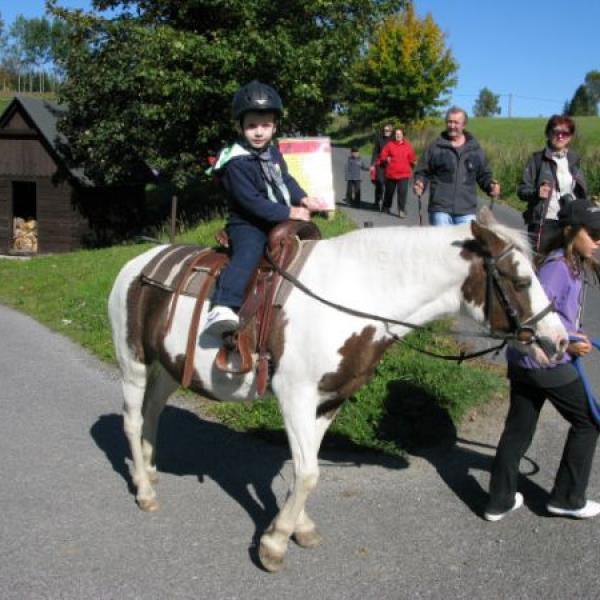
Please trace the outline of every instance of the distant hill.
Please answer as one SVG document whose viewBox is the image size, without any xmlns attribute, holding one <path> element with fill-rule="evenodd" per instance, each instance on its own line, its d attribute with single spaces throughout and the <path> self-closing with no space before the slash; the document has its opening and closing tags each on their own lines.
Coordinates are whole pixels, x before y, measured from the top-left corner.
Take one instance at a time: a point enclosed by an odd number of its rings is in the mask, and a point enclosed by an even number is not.
<svg viewBox="0 0 600 600">
<path fill-rule="evenodd" d="M 495 143 L 511 145 L 515 143 L 529 145 L 541 146 L 545 143 L 544 130 L 548 118 L 470 118 L 468 128 L 478 139 Z M 576 117 L 577 139 L 585 144 L 600 144 L 600 117 Z"/>
</svg>

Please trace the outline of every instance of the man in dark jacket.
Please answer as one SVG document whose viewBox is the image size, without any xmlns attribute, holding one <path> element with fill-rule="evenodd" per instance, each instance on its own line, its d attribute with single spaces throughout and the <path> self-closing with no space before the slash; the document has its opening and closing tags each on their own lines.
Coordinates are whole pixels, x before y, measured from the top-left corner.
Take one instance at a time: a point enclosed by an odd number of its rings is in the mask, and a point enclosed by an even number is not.
<svg viewBox="0 0 600 600">
<path fill-rule="evenodd" d="M 458 224 L 474 220 L 477 207 L 477 185 L 491 197 L 497 197 L 500 193 L 500 186 L 494 179 L 484 152 L 475 138 L 465 130 L 468 118 L 464 109 L 453 107 L 446 112 L 446 130 L 426 149 L 417 166 L 415 173 L 414 191 L 418 196 L 422 195 L 428 184 L 430 189 L 428 216 L 432 225 Z"/>
<path fill-rule="evenodd" d="M 383 149 L 388 142 L 392 140 L 393 128 L 392 124 L 388 123 L 383 126 L 381 134 L 376 136 L 373 146 L 373 150 L 371 160 L 371 168 L 375 170 L 376 174 L 374 182 L 375 188 L 375 208 L 382 211 L 383 203 L 382 205 L 385 183 L 384 166 L 378 165 L 377 161 Z"/>
</svg>

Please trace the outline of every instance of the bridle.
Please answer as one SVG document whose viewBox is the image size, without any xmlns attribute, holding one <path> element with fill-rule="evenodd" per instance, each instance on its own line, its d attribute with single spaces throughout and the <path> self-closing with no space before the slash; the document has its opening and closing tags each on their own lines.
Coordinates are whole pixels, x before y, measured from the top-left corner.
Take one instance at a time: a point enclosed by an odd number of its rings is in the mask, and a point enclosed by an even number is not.
<svg viewBox="0 0 600 600">
<path fill-rule="evenodd" d="M 490 336 L 497 339 L 514 340 L 526 345 L 530 345 L 539 340 L 535 333 L 535 325 L 548 314 L 554 311 L 554 307 L 551 301 L 544 309 L 522 321 L 511 302 L 498 268 L 497 264 L 511 253 L 516 247 L 510 243 L 501 253 L 496 256 L 488 254 L 483 255 L 486 277 L 485 318 L 490 327 Z M 495 297 L 498 301 L 510 325 L 511 330 L 508 334 L 494 330 L 492 320 L 492 305 Z"/>
</svg>

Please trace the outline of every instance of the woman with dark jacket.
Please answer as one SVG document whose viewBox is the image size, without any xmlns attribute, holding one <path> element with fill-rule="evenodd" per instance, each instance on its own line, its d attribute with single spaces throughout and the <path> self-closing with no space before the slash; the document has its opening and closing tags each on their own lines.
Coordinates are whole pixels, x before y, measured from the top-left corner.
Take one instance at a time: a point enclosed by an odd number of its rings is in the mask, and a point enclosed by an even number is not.
<svg viewBox="0 0 600 600">
<path fill-rule="evenodd" d="M 384 192 L 385 179 L 384 174 L 384 168 L 377 165 L 377 160 L 386 144 L 394 138 L 392 137 L 393 129 L 392 124 L 386 123 L 383 127 L 380 134 L 376 136 L 373 146 L 373 150 L 371 160 L 371 168 L 375 170 L 375 175 L 372 179 L 375 186 L 375 209 L 380 210 Z"/>
<path fill-rule="evenodd" d="M 394 192 L 397 192 L 398 214 L 400 218 L 406 218 L 406 203 L 409 181 L 412 175 L 412 169 L 416 161 L 416 154 L 410 142 L 404 138 L 403 129 L 398 127 L 394 131 L 393 139 L 385 145 L 376 163 L 384 167 L 385 183 L 385 188 L 382 211 L 389 214 L 392 206 Z"/>
<path fill-rule="evenodd" d="M 548 242 L 560 229 L 557 216 L 560 208 L 559 200 L 562 196 L 569 195 L 576 199 L 586 197 L 586 183 L 579 164 L 579 156 L 568 147 L 575 133 L 575 123 L 569 116 L 553 115 L 547 123 L 545 130 L 547 145 L 545 149 L 535 153 L 529 158 L 517 191 L 519 198 L 529 204 L 523 215 L 534 249 L 543 253 Z"/>
</svg>

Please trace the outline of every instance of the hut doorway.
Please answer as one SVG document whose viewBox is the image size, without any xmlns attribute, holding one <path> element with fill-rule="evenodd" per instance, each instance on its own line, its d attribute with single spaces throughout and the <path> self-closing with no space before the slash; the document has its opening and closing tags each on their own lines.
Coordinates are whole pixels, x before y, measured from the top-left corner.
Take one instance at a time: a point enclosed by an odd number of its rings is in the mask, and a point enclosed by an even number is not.
<svg viewBox="0 0 600 600">
<path fill-rule="evenodd" d="M 12 181 L 12 233 L 11 252 L 27 254 L 32 253 L 37 253 L 38 249 L 37 202 L 37 186 L 35 182 L 27 181 Z"/>
</svg>

